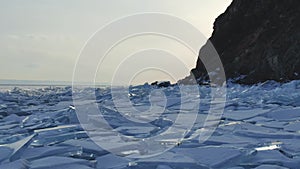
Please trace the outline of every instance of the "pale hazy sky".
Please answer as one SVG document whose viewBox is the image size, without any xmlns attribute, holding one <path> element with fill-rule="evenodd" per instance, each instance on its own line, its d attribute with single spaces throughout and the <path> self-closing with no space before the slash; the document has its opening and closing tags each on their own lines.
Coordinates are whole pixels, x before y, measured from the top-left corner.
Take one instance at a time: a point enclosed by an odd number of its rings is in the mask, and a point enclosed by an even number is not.
<svg viewBox="0 0 300 169">
<path fill-rule="evenodd" d="M 0 2 L 0 56 L 1 60 L 0 65 L 0 79 L 35 80 L 71 81 L 75 63 L 81 49 L 92 34 L 101 27 L 115 19 L 131 14 L 147 12 L 160 12 L 177 16 L 187 21 L 192 24 L 197 28 L 207 37 L 211 35 L 214 21 L 217 16 L 225 11 L 231 0 L 192 0 L 188 1 L 178 0 L 129 0 L 125 1 L 107 0 L 40 0 L 4 0 Z M 96 80 L 102 82 L 107 82 L 110 78 L 104 73 L 116 71 L 110 69 L 110 64 L 117 64 L 112 55 L 106 62 L 107 69 Z M 154 72 L 147 72 L 142 76 L 138 77 L 134 80 L 138 83 L 144 81 L 145 77 L 158 78 L 163 80 L 164 75 L 160 76 Z M 194 67 L 198 56 L 186 58 L 183 54 L 181 59 L 185 61 L 190 69 Z M 130 42 L 131 44 L 138 43 L 144 43 L 140 39 L 135 39 Z"/>
</svg>

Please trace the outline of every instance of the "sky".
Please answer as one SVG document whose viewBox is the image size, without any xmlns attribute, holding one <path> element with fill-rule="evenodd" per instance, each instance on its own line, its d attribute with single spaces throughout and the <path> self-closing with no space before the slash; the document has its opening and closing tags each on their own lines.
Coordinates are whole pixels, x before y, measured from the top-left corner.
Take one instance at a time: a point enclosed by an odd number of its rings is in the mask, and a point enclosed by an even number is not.
<svg viewBox="0 0 300 169">
<path fill-rule="evenodd" d="M 20 0 L 5 0 L 0 2 L 0 20 L 1 24 L 0 31 L 0 79 L 33 80 L 68 81 L 72 81 L 74 73 L 74 68 L 84 47 L 98 30 L 122 17 L 142 13 L 162 13 L 178 17 L 184 20 L 198 29 L 208 39 L 213 31 L 213 23 L 216 17 L 225 11 L 231 0 L 192 0 L 188 1 L 176 0 L 133 0 L 127 1 L 105 0 L 28 0 L 24 1 Z M 175 41 L 167 38 L 149 35 L 129 39 L 112 50 L 98 67 L 95 71 L 95 81 L 102 83 L 109 83 L 116 78 L 120 79 L 125 78 L 131 83 L 142 83 L 146 81 L 152 82 L 154 80 L 166 80 L 175 81 L 189 74 L 189 70 L 195 67 L 197 56 L 182 47 L 182 45 Z M 161 64 L 161 66 L 172 67 L 180 67 L 181 62 L 185 64 L 185 69 L 156 69 L 155 66 L 158 62 L 167 64 Z M 138 70 L 135 65 L 143 65 L 153 69 Z M 85 79 L 85 75 L 83 72 L 78 80 L 83 81 L 88 81 L 91 79 Z M 177 54 L 176 60 L 174 55 L 166 52 L 161 52 L 165 50 Z M 161 51 L 155 49 L 149 53 L 148 48 L 161 49 Z M 87 69 L 89 68 L 89 62 L 97 62 L 92 60 L 86 63 Z M 128 71 L 132 75 L 124 76 Z M 116 34 L 116 31 L 107 35 Z M 116 75 L 115 72 L 123 72 Z"/>
</svg>

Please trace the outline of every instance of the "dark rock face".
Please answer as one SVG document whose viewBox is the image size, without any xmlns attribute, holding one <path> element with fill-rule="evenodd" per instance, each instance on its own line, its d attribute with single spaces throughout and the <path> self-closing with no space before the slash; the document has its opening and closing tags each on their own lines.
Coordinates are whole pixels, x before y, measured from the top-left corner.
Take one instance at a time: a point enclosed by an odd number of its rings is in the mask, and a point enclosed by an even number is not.
<svg viewBox="0 0 300 169">
<path fill-rule="evenodd" d="M 250 84 L 272 80 L 283 82 L 300 78 L 300 0 L 234 0 L 226 11 L 217 18 L 214 24 L 214 31 L 212 35 L 209 39 L 217 51 L 223 64 L 225 72 L 227 78 L 235 79 L 239 83 Z M 200 79 L 200 81 L 207 79 L 207 73 L 204 66 L 199 58 L 195 69 L 190 72 L 195 75 L 196 79 Z M 201 59 L 201 51 L 205 50 L 206 46 L 205 44 L 200 51 L 199 55 Z M 237 78 L 243 75 L 243 78 L 237 79 Z M 183 80 L 186 81 L 189 77 Z"/>
</svg>

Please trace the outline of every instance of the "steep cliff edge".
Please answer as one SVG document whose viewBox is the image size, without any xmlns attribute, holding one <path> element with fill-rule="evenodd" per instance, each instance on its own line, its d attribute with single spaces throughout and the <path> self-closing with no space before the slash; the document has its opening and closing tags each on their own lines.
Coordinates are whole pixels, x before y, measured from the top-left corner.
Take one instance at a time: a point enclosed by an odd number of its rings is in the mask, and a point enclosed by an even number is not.
<svg viewBox="0 0 300 169">
<path fill-rule="evenodd" d="M 214 24 L 214 30 L 212 35 L 209 39 L 212 43 L 217 51 L 223 64 L 227 79 L 236 79 L 237 83 L 250 84 L 272 80 L 283 82 L 300 78 L 300 1 L 298 0 L 234 0 L 226 11 L 217 18 Z M 200 82 L 207 78 L 207 74 L 204 66 L 199 58 L 196 67 L 190 71 Z M 200 51 L 199 56 L 201 57 L 201 50 L 205 50 L 206 46 L 205 44 Z M 189 76 L 182 81 L 188 82 Z"/>
</svg>

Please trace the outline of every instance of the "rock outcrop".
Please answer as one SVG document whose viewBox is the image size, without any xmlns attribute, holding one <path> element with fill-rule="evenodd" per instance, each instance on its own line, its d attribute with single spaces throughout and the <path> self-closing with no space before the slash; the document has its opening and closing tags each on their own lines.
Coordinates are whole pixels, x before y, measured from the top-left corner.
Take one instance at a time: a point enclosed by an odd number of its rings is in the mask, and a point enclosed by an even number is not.
<svg viewBox="0 0 300 169">
<path fill-rule="evenodd" d="M 235 79 L 236 83 L 251 84 L 272 80 L 283 82 L 300 78 L 300 0 L 234 0 L 226 11 L 217 18 L 214 24 L 214 30 L 212 35 L 209 39 L 214 46 L 219 55 L 224 67 L 225 72 L 227 79 Z M 201 82 L 208 79 L 207 73 L 204 66 L 198 57 L 196 68 L 192 69 L 191 73 Z M 205 50 L 206 46 L 205 44 L 200 51 L 199 55 L 201 59 L 201 50 Z M 187 82 L 191 75 L 183 80 Z"/>
</svg>

